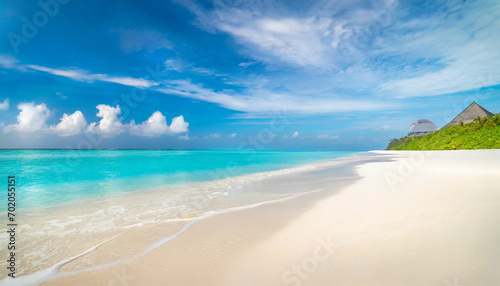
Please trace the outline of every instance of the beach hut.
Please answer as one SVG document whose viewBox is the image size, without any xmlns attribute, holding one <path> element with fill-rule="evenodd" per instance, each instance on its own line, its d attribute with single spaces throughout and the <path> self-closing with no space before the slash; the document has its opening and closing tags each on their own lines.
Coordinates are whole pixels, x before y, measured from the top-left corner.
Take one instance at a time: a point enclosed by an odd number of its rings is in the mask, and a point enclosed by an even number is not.
<svg viewBox="0 0 500 286">
<path fill-rule="evenodd" d="M 406 136 L 411 137 L 421 136 L 424 135 L 429 134 L 437 130 L 437 128 L 435 124 L 429 120 L 425 119 L 419 119 L 411 125 L 410 124 L 410 129 L 408 135 Z"/>
<path fill-rule="evenodd" d="M 465 109 L 459 114 L 450 122 L 441 128 L 443 129 L 451 126 L 458 125 L 459 125 L 461 121 L 463 124 L 471 123 L 474 119 L 478 117 L 483 118 L 487 116 L 492 117 L 494 114 L 485 109 L 478 104 L 474 101 Z"/>
</svg>

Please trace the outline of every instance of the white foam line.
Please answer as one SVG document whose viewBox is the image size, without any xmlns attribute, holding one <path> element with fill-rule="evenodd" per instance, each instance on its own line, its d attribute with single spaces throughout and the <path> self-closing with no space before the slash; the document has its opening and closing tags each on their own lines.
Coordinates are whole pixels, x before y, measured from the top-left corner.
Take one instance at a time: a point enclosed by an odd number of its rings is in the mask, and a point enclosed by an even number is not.
<svg viewBox="0 0 500 286">
<path fill-rule="evenodd" d="M 189 229 L 192 225 L 198 221 L 212 216 L 218 214 L 253 208 L 264 205 L 285 201 L 309 194 L 315 193 L 323 190 L 323 188 L 273 200 L 267 201 L 244 206 L 230 208 L 217 211 L 211 211 L 197 217 L 182 219 L 172 219 L 166 220 L 167 222 L 182 221 L 186 221 L 190 222 L 178 232 L 170 236 L 164 238 L 155 243 L 150 246 L 140 254 L 130 259 L 124 259 L 116 261 L 115 262 L 91 267 L 81 270 L 66 272 L 60 271 L 60 268 L 64 265 L 74 260 L 95 250 L 102 245 L 114 239 L 123 234 L 122 233 L 98 244 L 79 254 L 61 261 L 49 268 L 30 274 L 24 276 L 20 276 L 13 279 L 9 277 L 0 281 L 0 286 L 7 285 L 39 285 L 47 280 L 60 277 L 76 275 L 82 273 L 104 269 L 110 267 L 115 267 L 129 263 L 149 253 L 174 239 Z"/>
<path fill-rule="evenodd" d="M 175 219 L 171 219 L 167 220 L 168 222 L 183 221 L 195 221 L 209 217 L 213 215 L 229 212 L 246 209 L 257 207 L 263 205 L 275 203 L 288 200 L 312 193 L 318 192 L 324 189 L 324 188 L 320 189 L 319 189 L 298 194 L 274 200 L 267 201 L 253 204 L 244 206 L 230 208 L 217 211 L 213 211 L 207 212 L 204 214 L 200 216 L 191 218 Z"/>
<path fill-rule="evenodd" d="M 114 239 L 123 234 L 121 233 L 88 249 L 85 251 L 72 257 L 68 258 L 57 263 L 51 267 L 31 274 L 14 278 L 8 277 L 0 281 L 0 285 L 38 285 L 57 275 L 60 271 L 60 268 L 64 265 L 80 257 L 93 251 L 102 245 Z"/>
</svg>

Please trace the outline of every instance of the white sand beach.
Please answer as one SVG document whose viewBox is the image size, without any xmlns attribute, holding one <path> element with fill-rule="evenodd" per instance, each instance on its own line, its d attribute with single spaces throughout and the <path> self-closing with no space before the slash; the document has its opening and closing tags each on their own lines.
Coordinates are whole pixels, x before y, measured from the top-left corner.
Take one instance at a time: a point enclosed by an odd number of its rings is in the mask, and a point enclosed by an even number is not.
<svg viewBox="0 0 500 286">
<path fill-rule="evenodd" d="M 388 152 L 380 151 L 372 156 L 354 163 L 358 178 L 343 184 L 334 184 L 326 179 L 320 191 L 268 204 L 213 215 L 197 221 L 186 231 L 174 239 L 143 256 L 125 264 L 48 280 L 42 285 L 444 285 L 500 285 L 500 150 L 477 150 L 472 151 Z M 141 236 L 131 236 L 120 241 L 121 246 L 129 244 L 131 248 L 140 243 Z M 325 178 L 335 177 L 333 169 L 326 167 L 315 171 Z M 162 230 L 144 228 L 145 232 L 157 232 Z M 309 191 L 317 190 L 315 185 Z"/>
</svg>

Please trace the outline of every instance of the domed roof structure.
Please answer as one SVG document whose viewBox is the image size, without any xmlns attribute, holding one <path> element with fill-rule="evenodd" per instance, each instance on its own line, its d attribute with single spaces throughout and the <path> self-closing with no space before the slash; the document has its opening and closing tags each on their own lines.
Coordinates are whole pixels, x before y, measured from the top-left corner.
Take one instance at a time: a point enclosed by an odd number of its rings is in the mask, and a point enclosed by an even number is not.
<svg viewBox="0 0 500 286">
<path fill-rule="evenodd" d="M 425 119 L 419 119 L 411 125 L 410 124 L 410 129 L 408 135 L 410 137 L 420 136 L 428 134 L 433 132 L 437 130 L 437 129 L 436 125 L 429 120 Z"/>
</svg>

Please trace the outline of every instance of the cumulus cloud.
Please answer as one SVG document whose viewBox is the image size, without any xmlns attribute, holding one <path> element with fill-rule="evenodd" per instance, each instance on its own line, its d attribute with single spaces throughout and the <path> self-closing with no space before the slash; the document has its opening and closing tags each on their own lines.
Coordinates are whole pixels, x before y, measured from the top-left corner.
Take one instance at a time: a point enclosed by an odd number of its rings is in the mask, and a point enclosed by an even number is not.
<svg viewBox="0 0 500 286">
<path fill-rule="evenodd" d="M 84 132 L 87 127 L 87 122 L 82 112 L 80 111 L 75 111 L 73 114 L 69 115 L 65 113 L 58 124 L 50 127 L 50 130 L 54 132 L 63 137 L 76 135 Z"/>
<path fill-rule="evenodd" d="M 51 112 L 44 103 L 37 105 L 33 102 L 27 103 L 21 103 L 16 107 L 21 111 L 17 117 L 17 123 L 15 124 L 9 125 L 4 128 L 5 133 L 13 132 L 24 133 L 30 133 L 37 132 L 46 131 L 47 127 L 47 119 L 51 116 Z"/>
<path fill-rule="evenodd" d="M 235 138 L 237 134 L 235 133 L 229 135 L 226 137 L 231 138 Z"/>
<path fill-rule="evenodd" d="M 174 117 L 170 126 L 170 131 L 173 133 L 179 133 L 188 132 L 188 129 L 189 123 L 185 122 L 183 116 L 177 116 L 179 117 Z"/>
<path fill-rule="evenodd" d="M 9 108 L 9 99 L 7 98 L 2 102 L 4 103 L 0 103 L 0 110 L 8 110 Z"/>
<path fill-rule="evenodd" d="M 138 135 L 142 135 L 150 137 L 155 137 L 159 136 L 168 132 L 169 128 L 166 121 L 166 118 L 161 112 L 157 111 L 151 115 L 149 119 L 140 124 L 136 125 L 132 125 L 130 130 L 131 134 Z"/>
<path fill-rule="evenodd" d="M 175 134 L 188 132 L 189 123 L 185 121 L 183 116 L 174 117 L 170 126 L 167 124 L 166 119 L 161 112 L 157 111 L 152 114 L 149 119 L 140 124 L 136 125 L 133 119 L 129 124 L 124 124 L 119 116 L 122 113 L 119 105 L 115 107 L 103 104 L 96 106 L 98 110 L 97 116 L 102 119 L 98 122 L 94 122 L 88 125 L 86 120 L 82 112 L 77 110 L 72 114 L 63 114 L 58 124 L 48 126 L 47 121 L 52 114 L 44 102 L 36 106 L 34 102 L 22 103 L 18 105 L 18 109 L 21 110 L 17 118 L 17 123 L 3 127 L 5 133 L 13 132 L 26 134 L 31 133 L 41 134 L 46 133 L 50 133 L 65 137 L 80 134 L 84 132 L 98 133 L 107 138 L 116 136 L 125 132 L 130 131 L 131 134 L 140 136 L 155 137 L 165 134 Z M 182 139 L 189 140 L 189 136 L 185 135 Z"/>
<path fill-rule="evenodd" d="M 52 112 L 47 107 L 45 103 L 37 105 L 33 102 L 29 103 L 21 103 L 16 107 L 21 110 L 17 118 L 17 123 L 15 124 L 9 125 L 4 128 L 5 133 L 13 132 L 25 134 L 30 133 L 38 134 L 39 135 L 45 133 L 54 133 L 60 136 L 70 136 L 82 133 L 86 129 L 87 124 L 83 114 L 81 111 L 77 111 L 70 115 L 64 114 L 57 125 L 48 126 L 47 121 L 51 116 Z"/>
<path fill-rule="evenodd" d="M 113 107 L 103 104 L 101 104 L 96 107 L 99 111 L 96 116 L 102 118 L 99 122 L 95 122 L 90 124 L 87 129 L 90 132 L 95 133 L 99 133 L 103 135 L 103 137 L 113 137 L 124 132 L 127 127 L 122 123 L 122 119 L 118 117 L 121 113 L 121 110 L 119 106 Z"/>
<path fill-rule="evenodd" d="M 293 138 L 298 138 L 300 136 L 298 132 L 297 131 L 290 137 Z"/>
<path fill-rule="evenodd" d="M 186 135 L 179 136 L 178 139 L 183 140 L 187 140 L 185 141 L 190 140 L 189 134 L 184 134 Z"/>
<path fill-rule="evenodd" d="M 135 135 L 139 135 L 151 137 L 157 137 L 166 134 L 181 133 L 188 132 L 189 123 L 185 122 L 183 116 L 179 116 L 172 119 L 172 122 L 170 126 L 167 123 L 166 118 L 161 112 L 157 111 L 151 115 L 149 119 L 140 124 L 136 125 L 133 123 L 131 124 L 130 129 L 131 134 Z M 182 138 L 178 138 L 188 140 L 189 137 Z"/>
</svg>

